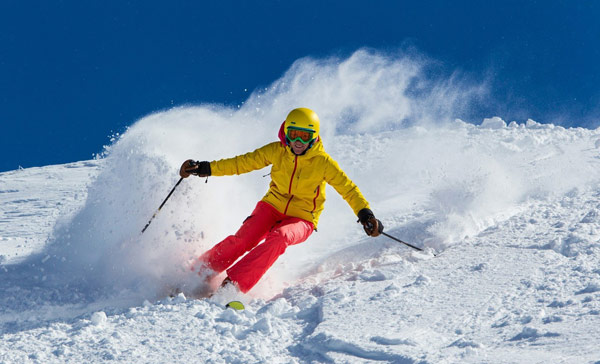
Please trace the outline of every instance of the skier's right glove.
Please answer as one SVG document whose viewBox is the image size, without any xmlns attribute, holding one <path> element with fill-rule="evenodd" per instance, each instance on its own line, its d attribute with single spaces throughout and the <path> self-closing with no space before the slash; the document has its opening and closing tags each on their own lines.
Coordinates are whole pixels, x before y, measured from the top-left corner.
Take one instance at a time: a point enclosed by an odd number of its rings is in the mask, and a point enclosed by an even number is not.
<svg viewBox="0 0 600 364">
<path fill-rule="evenodd" d="M 358 214 L 359 222 L 362 224 L 365 231 L 368 236 L 375 237 L 379 236 L 383 231 L 384 227 L 380 220 L 376 219 L 373 213 L 370 209 L 365 208 L 360 210 Z"/>
<path fill-rule="evenodd" d="M 191 175 L 195 175 L 201 177 L 207 177 L 211 175 L 211 171 L 210 162 L 206 161 L 199 162 L 189 159 L 184 162 L 180 168 L 180 176 L 185 179 Z"/>
</svg>

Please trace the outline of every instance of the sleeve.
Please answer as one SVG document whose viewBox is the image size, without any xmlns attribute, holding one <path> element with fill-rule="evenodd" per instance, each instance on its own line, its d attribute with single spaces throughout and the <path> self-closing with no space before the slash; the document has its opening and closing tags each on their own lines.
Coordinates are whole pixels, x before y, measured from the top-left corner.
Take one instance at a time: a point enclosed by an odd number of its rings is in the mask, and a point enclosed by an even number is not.
<svg viewBox="0 0 600 364">
<path fill-rule="evenodd" d="M 357 216 L 358 212 L 364 208 L 370 208 L 368 202 L 362 194 L 357 185 L 353 183 L 340 167 L 336 161 L 328 157 L 328 163 L 326 169 L 325 178 L 326 182 L 332 186 L 337 191 L 353 210 Z"/>
<path fill-rule="evenodd" d="M 261 169 L 271 164 L 275 150 L 279 142 L 275 142 L 266 145 L 252 152 L 230 158 L 210 162 L 211 172 L 211 176 L 220 176 L 237 175 L 250 172 L 256 170 Z"/>
</svg>

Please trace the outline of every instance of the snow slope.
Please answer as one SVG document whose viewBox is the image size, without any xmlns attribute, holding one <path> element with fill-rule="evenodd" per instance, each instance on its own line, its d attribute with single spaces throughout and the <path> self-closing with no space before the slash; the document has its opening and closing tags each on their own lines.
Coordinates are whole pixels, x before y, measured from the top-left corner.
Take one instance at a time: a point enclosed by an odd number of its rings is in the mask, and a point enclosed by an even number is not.
<svg viewBox="0 0 600 364">
<path fill-rule="evenodd" d="M 255 93 L 237 109 L 212 105 L 177 108 L 148 115 L 114 140 L 100 160 L 0 173 L 0 334 L 0 363 L 170 362 L 191 361 L 218 363 L 600 363 L 600 217 L 600 130 L 570 129 L 533 122 L 507 124 L 499 118 L 486 119 L 478 126 L 451 118 L 483 93 L 481 85 L 471 85 L 455 78 L 431 81 L 423 70 L 423 61 L 409 57 L 394 58 L 361 51 L 344 60 L 300 60 L 276 83 Z M 310 105 L 322 116 L 324 146 L 362 190 L 389 233 L 426 249 L 422 254 L 384 237 L 366 238 L 345 202 L 331 188 L 318 231 L 307 242 L 289 249 L 254 289 L 242 297 L 228 291 L 210 300 L 186 299 L 196 277 L 187 270 L 190 260 L 236 229 L 267 189 L 269 168 L 242 176 L 184 180 L 144 235 L 139 232 L 178 179 L 177 168 L 187 158 L 210 160 L 246 152 L 273 140 L 279 125 L 289 106 Z M 247 302 L 247 311 L 224 310 L 221 304 L 232 297 Z M 166 286 L 183 285 L 184 295 L 163 299 Z"/>
</svg>

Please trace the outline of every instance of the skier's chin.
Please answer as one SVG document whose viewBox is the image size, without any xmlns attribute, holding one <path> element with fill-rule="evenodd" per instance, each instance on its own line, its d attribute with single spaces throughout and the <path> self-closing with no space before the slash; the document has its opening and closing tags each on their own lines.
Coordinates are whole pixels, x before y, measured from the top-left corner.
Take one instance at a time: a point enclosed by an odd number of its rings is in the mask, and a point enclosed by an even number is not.
<svg viewBox="0 0 600 364">
<path fill-rule="evenodd" d="M 293 152 L 296 154 L 301 154 L 305 151 L 306 147 L 303 143 L 301 146 L 300 146 L 293 144 L 292 147 Z"/>
</svg>

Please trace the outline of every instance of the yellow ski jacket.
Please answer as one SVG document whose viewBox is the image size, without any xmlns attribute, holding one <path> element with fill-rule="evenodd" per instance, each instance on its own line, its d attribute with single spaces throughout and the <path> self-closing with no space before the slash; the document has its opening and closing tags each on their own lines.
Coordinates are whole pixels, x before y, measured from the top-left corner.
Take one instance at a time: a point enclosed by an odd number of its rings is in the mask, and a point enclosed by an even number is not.
<svg viewBox="0 0 600 364">
<path fill-rule="evenodd" d="M 316 230 L 319 217 L 324 208 L 325 196 L 325 183 L 330 184 L 344 199 L 350 206 L 356 215 L 362 208 L 369 208 L 369 204 L 358 188 L 341 169 L 336 161 L 331 158 L 325 151 L 320 139 L 304 154 L 299 156 L 294 154 L 289 147 L 278 141 L 266 145 L 252 152 L 227 159 L 210 162 L 212 176 L 236 175 L 260 169 L 272 164 L 270 188 L 262 200 L 268 203 L 285 215 L 296 217 L 312 222 Z"/>
</svg>

